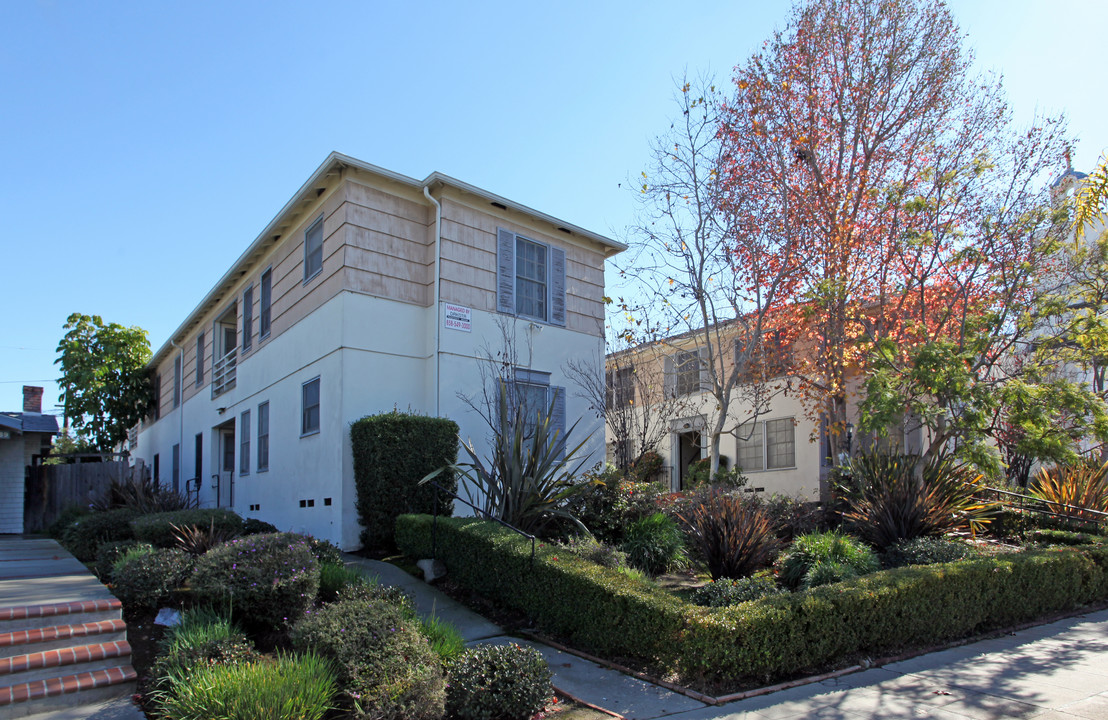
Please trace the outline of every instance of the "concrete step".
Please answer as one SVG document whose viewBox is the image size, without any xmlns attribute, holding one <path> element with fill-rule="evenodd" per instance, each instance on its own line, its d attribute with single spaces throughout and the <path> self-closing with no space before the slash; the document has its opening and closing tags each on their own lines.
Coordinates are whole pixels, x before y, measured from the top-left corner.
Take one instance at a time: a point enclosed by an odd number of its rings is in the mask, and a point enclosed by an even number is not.
<svg viewBox="0 0 1108 720">
<path fill-rule="evenodd" d="M 90 672 L 84 672 L 9 686 L 0 688 L 0 718 L 21 718 L 31 715 L 55 711 L 61 711 L 78 706 L 92 705 L 111 699 L 132 695 L 137 687 L 137 674 L 129 664 L 121 664 L 114 667 Z"/>
<path fill-rule="evenodd" d="M 13 657 L 24 654 L 71 647 L 92 642 L 102 643 L 127 640 L 127 627 L 125 621 L 118 619 L 77 624 L 58 625 L 42 628 L 0 633 L 0 659 Z"/>
<path fill-rule="evenodd" d="M 77 672 L 95 672 L 130 662 L 131 648 L 127 640 L 104 643 L 97 643 L 73 647 L 30 653 L 0 660 L 0 688 L 55 678 Z"/>
<path fill-rule="evenodd" d="M 122 615 L 122 604 L 117 598 L 86 600 L 45 604 L 0 607 L 0 633 L 7 633 L 44 628 L 64 624 L 81 624 L 120 619 Z"/>
</svg>

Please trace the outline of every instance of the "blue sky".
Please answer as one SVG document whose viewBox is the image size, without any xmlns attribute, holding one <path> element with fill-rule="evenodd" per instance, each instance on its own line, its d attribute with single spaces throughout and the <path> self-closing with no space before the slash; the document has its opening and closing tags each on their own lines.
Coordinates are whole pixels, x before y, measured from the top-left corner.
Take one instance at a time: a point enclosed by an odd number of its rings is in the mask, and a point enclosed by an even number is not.
<svg viewBox="0 0 1108 720">
<path fill-rule="evenodd" d="M 7 0 L 0 5 L 0 201 L 4 310 L 0 324 L 0 410 L 20 409 L 22 383 L 46 385 L 46 408 L 57 402 L 55 349 L 71 312 L 102 315 L 105 321 L 144 327 L 156 350 L 332 149 L 419 179 L 437 170 L 591 230 L 623 240 L 637 205 L 628 183 L 647 163 L 649 140 L 668 126 L 676 77 L 711 71 L 721 78 L 752 53 L 787 16 L 786 2 L 392 2 L 100 2 Z M 1102 32 L 1108 25 L 1108 3 L 1090 0 L 1060 6 L 1047 0 L 962 0 L 950 3 L 982 68 L 1003 72 L 1016 119 L 1028 123 L 1035 112 L 1066 112 L 1079 143 L 1073 164 L 1088 170 L 1108 146 L 1108 98 L 1102 78 Z"/>
</svg>

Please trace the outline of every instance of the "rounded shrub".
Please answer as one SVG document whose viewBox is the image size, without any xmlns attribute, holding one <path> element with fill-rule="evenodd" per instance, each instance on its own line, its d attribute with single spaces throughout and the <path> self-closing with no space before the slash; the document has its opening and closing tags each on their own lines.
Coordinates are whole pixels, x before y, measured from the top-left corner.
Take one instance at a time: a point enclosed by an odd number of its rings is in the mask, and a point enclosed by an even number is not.
<svg viewBox="0 0 1108 720">
<path fill-rule="evenodd" d="M 62 531 L 60 540 L 61 544 L 81 562 L 93 562 L 96 558 L 100 545 L 109 542 L 135 539 L 130 522 L 139 516 L 138 511 L 128 508 L 97 512 L 77 518 Z"/>
<path fill-rule="evenodd" d="M 248 518 L 243 520 L 242 529 L 242 535 L 250 535 L 274 533 L 279 532 L 279 529 L 274 525 L 256 518 Z"/>
<path fill-rule="evenodd" d="M 212 549 L 197 561 L 190 583 L 199 601 L 232 608 L 233 617 L 253 627 L 276 628 L 296 621 L 314 603 L 319 587 L 319 566 L 308 542 L 301 536 L 283 533 L 274 533 L 241 537 Z"/>
<path fill-rule="evenodd" d="M 781 583 L 791 589 L 809 588 L 874 572 L 879 569 L 879 561 L 871 549 L 860 541 L 837 531 L 800 535 L 794 542 L 777 560 L 778 578 Z"/>
<path fill-rule="evenodd" d="M 466 649 L 450 667 L 447 700 L 447 710 L 450 716 L 464 720 L 526 720 L 541 711 L 552 695 L 551 674 L 547 662 L 536 649 L 515 644 L 486 645 Z"/>
<path fill-rule="evenodd" d="M 440 662 L 415 618 L 409 601 L 397 599 L 406 597 L 373 585 L 352 585 L 341 590 L 336 600 L 304 616 L 292 629 L 291 638 L 294 648 L 305 651 L 310 650 L 334 661 L 346 705 L 356 718 L 390 720 L 436 720 L 443 715 L 446 689 Z"/>
<path fill-rule="evenodd" d="M 128 609 L 153 609 L 168 601 L 175 590 L 182 586 L 192 570 L 193 558 L 182 550 L 157 548 L 140 544 L 128 549 L 116 562 L 112 570 L 112 591 Z"/>
<path fill-rule="evenodd" d="M 900 567 L 912 565 L 923 565 L 952 562 L 965 559 L 974 555 L 974 551 L 968 546 L 963 543 L 947 540 L 943 538 L 931 536 L 925 536 L 898 543 L 886 549 L 883 555 L 884 563 L 887 567 Z"/>
<path fill-rule="evenodd" d="M 98 548 L 94 568 L 97 577 L 104 583 L 111 583 L 115 563 L 130 549 L 141 544 L 135 540 L 103 542 Z M 147 545 L 151 550 L 153 546 Z"/>
<path fill-rule="evenodd" d="M 641 570 L 649 575 L 654 576 L 682 567 L 687 563 L 687 558 L 684 537 L 676 521 L 663 513 L 658 512 L 635 521 L 628 528 L 621 549 L 627 556 L 627 560 L 630 565 Z"/>
<path fill-rule="evenodd" d="M 724 607 L 757 600 L 768 596 L 787 592 L 777 584 L 772 574 L 767 571 L 739 579 L 723 578 L 711 581 L 695 591 L 693 597 L 694 604 L 709 607 Z"/>
</svg>

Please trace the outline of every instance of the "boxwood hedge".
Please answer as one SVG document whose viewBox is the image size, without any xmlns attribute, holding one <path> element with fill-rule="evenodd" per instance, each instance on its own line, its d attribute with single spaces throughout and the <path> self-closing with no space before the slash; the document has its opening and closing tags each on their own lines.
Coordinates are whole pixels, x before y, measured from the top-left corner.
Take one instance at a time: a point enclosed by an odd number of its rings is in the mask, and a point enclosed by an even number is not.
<svg viewBox="0 0 1108 720">
<path fill-rule="evenodd" d="M 1108 599 L 1108 547 L 1039 550 L 954 563 L 888 570 L 841 583 L 722 608 L 698 607 L 611 570 L 593 565 L 557 547 L 539 546 L 531 568 L 529 542 L 498 525 L 470 518 L 438 518 L 437 554 L 455 580 L 489 597 L 529 613 L 547 629 L 565 637 L 579 648 L 611 656 L 633 657 L 680 676 L 685 681 L 715 686 L 770 681 L 822 668 L 856 654 L 878 655 L 959 638 Z M 430 558 L 432 517 L 403 515 L 397 522 L 397 545 L 407 555 Z"/>
</svg>

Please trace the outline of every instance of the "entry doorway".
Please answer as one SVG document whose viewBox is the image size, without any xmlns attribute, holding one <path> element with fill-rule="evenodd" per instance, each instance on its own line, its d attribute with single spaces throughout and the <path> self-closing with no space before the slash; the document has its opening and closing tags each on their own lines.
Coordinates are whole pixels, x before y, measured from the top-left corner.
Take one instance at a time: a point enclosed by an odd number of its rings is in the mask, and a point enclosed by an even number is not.
<svg viewBox="0 0 1108 720">
<path fill-rule="evenodd" d="M 235 423 L 233 419 L 213 429 L 213 444 L 216 454 L 213 477 L 213 482 L 215 493 L 216 507 L 234 508 L 234 495 L 236 438 Z"/>
<path fill-rule="evenodd" d="M 691 464 L 701 459 L 702 451 L 702 434 L 698 429 L 677 433 L 678 480 L 676 489 L 680 491 L 686 489 L 686 480 L 689 474 Z"/>
</svg>

